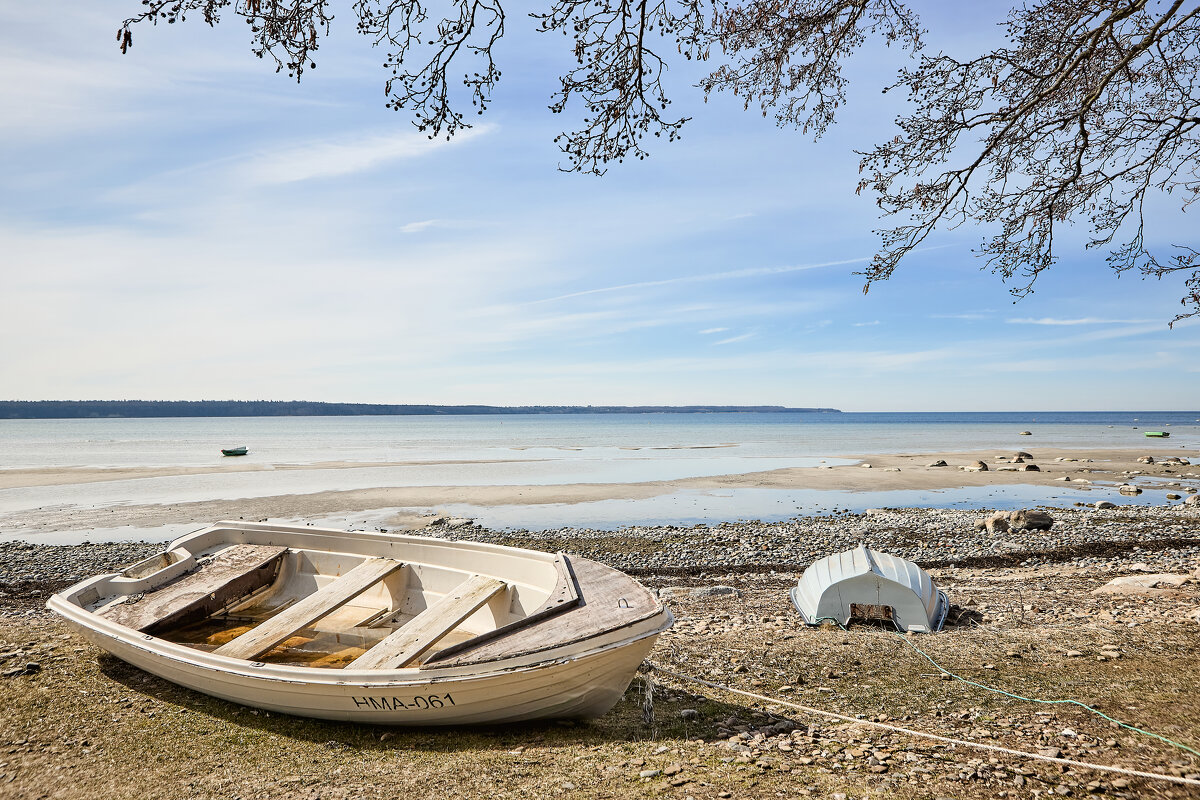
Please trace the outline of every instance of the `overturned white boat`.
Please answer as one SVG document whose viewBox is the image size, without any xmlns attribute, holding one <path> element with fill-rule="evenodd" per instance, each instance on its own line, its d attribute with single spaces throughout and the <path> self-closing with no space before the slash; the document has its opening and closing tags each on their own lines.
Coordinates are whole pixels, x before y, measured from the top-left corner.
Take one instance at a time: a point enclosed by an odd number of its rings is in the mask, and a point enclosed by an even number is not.
<svg viewBox="0 0 1200 800">
<path fill-rule="evenodd" d="M 938 589 L 929 575 L 915 564 L 892 555 L 871 550 L 861 545 L 857 548 L 818 560 L 807 569 L 791 592 L 793 603 L 807 624 L 816 626 L 827 619 L 845 627 L 852 619 L 881 621 L 893 624 L 898 630 L 920 632 L 938 631 L 942 628 L 950 605 L 945 593 Z"/>
<path fill-rule="evenodd" d="M 603 715 L 620 698 L 658 635 L 674 622 L 671 615 L 648 590 L 626 575 L 592 560 L 501 546 L 412 536 L 223 521 L 170 543 L 164 552 L 115 574 L 96 576 L 51 597 L 47 604 L 92 642 L 128 663 L 180 685 L 245 705 L 301 716 L 400 725 L 441 725 Z"/>
</svg>

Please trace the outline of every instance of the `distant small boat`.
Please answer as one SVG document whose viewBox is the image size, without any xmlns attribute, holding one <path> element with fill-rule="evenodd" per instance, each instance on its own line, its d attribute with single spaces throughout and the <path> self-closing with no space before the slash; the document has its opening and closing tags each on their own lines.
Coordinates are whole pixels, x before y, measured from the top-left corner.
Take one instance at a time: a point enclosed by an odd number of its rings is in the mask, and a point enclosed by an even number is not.
<svg viewBox="0 0 1200 800">
<path fill-rule="evenodd" d="M 245 446 L 221 450 L 223 456 L 242 456 L 247 455 L 249 449 Z"/>
<path fill-rule="evenodd" d="M 1147 431 L 1143 434 L 1147 437 L 1163 438 L 1167 438 L 1171 435 L 1169 432 L 1155 431 Z"/>
</svg>

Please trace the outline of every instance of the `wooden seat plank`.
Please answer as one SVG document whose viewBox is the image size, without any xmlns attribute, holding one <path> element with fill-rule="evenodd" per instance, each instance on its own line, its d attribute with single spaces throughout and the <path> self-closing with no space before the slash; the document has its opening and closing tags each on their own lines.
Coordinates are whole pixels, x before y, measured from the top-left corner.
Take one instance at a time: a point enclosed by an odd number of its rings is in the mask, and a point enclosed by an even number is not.
<svg viewBox="0 0 1200 800">
<path fill-rule="evenodd" d="M 243 634 L 233 639 L 215 650 L 215 654 L 234 658 L 253 659 L 269 651 L 299 631 L 340 607 L 403 566 L 401 562 L 389 559 L 373 558 L 364 561 L 345 574 Z"/>
<path fill-rule="evenodd" d="M 498 593 L 507 589 L 507 584 L 494 578 L 474 575 L 417 615 L 405 625 L 392 633 L 348 665 L 346 669 L 399 669 L 409 665 Z"/>
<path fill-rule="evenodd" d="M 147 592 L 132 602 L 117 603 L 98 612 L 99 616 L 139 631 L 152 633 L 178 625 L 182 625 L 203 619 L 232 603 L 270 584 L 278 573 L 280 563 L 288 548 L 276 546 L 236 544 L 215 553 L 211 560 L 197 568 Z"/>
<path fill-rule="evenodd" d="M 655 596 L 629 576 L 598 562 L 577 556 L 569 556 L 568 563 L 576 579 L 580 601 L 560 613 L 538 620 L 531 625 L 516 628 L 498 637 L 482 639 L 477 644 L 465 643 L 465 649 L 457 646 L 432 654 L 421 668 L 474 666 L 498 660 L 538 652 L 590 638 L 618 628 L 629 626 L 659 612 L 660 604 Z"/>
</svg>

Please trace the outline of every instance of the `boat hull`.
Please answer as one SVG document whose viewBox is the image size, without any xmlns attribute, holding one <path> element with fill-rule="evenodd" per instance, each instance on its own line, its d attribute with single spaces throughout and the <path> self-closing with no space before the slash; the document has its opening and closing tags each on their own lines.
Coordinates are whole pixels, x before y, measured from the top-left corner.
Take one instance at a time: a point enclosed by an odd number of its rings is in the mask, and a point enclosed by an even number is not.
<svg viewBox="0 0 1200 800">
<path fill-rule="evenodd" d="M 529 665 L 473 675 L 442 676 L 424 680 L 384 674 L 373 679 L 359 680 L 346 673 L 333 680 L 253 674 L 254 668 L 236 671 L 217 667 L 159 649 L 146 642 L 147 647 L 105 634 L 90 626 L 67 619 L 83 637 L 120 660 L 177 685 L 246 706 L 304 717 L 395 726 L 434 726 L 499 723 L 560 718 L 591 718 L 603 715 L 622 697 L 639 665 L 653 647 L 658 633 L 646 634 L 625 643 Z"/>
<path fill-rule="evenodd" d="M 452 660 L 394 669 L 319 668 L 235 658 L 137 630 L 91 609 L 78 599 L 97 584 L 110 593 L 114 584 L 128 585 L 120 591 L 131 594 L 155 578 L 142 576 L 134 567 L 134 576 L 97 576 L 51 597 L 47 605 L 85 638 L 122 661 L 180 686 L 239 704 L 298 716 L 376 724 L 425 726 L 500 723 L 553 718 L 585 718 L 603 715 L 620 699 L 660 633 L 674 622 L 669 610 L 653 601 L 646 611 L 584 636 L 473 663 Z M 398 540 L 388 536 L 245 524 L 241 527 L 199 532 L 171 544 L 198 551 L 215 536 L 304 545 L 340 545 L 370 552 L 389 552 Z M 468 559 L 467 568 L 508 559 L 536 559 L 549 569 L 552 555 L 495 546 L 401 537 L 412 556 L 425 547 L 427 556 Z M 187 558 L 161 567 L 154 575 L 165 575 L 189 566 Z"/>
</svg>

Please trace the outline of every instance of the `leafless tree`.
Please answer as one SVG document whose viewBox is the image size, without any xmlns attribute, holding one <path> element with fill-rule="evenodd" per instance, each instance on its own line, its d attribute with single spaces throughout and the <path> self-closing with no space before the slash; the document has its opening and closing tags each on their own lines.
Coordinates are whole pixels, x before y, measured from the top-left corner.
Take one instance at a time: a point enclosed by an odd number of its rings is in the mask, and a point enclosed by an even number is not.
<svg viewBox="0 0 1200 800">
<path fill-rule="evenodd" d="M 821 136 L 846 100 L 845 64 L 872 38 L 910 50 L 915 60 L 890 88 L 909 94 L 897 136 L 861 155 L 859 190 L 874 192 L 885 220 L 880 249 L 865 272 L 867 287 L 890 276 L 901 260 L 936 231 L 975 222 L 989 233 L 979 247 L 987 265 L 1027 295 L 1038 276 L 1058 260 L 1055 238 L 1061 224 L 1090 224 L 1087 248 L 1106 248 L 1112 269 L 1160 278 L 1176 272 L 1184 277 L 1183 309 L 1174 321 L 1200 314 L 1200 255 L 1194 240 L 1153 246 L 1148 240 L 1146 203 L 1173 195 L 1185 209 L 1200 196 L 1200 0 L 1038 0 L 1014 8 L 1003 23 L 1006 44 L 971 58 L 925 54 L 920 20 L 905 0 L 552 0 L 550 7 L 530 14 L 539 30 L 566 36 L 576 60 L 549 106 L 557 114 L 577 102 L 585 111 L 580 128 L 557 137 L 569 170 L 601 174 L 610 162 L 647 156 L 646 135 L 674 140 L 688 119 L 672 116 L 662 78 L 671 58 L 713 60 L 714 69 L 698 83 L 703 92 L 732 92 L 783 124 Z M 501 0 L 444 0 L 435 11 L 426 0 L 351 0 L 359 31 L 387 50 L 387 104 L 412 114 L 418 127 L 432 137 L 466 128 L 465 102 L 482 114 L 501 75 L 491 53 L 506 24 Z M 196 13 L 212 26 L 229 7 L 251 26 L 253 51 L 297 79 L 315 64 L 315 53 L 333 18 L 329 0 L 143 0 L 144 11 L 122 23 L 117 39 L 123 53 L 132 45 L 132 27 L 140 22 L 173 23 Z"/>
</svg>

